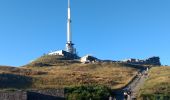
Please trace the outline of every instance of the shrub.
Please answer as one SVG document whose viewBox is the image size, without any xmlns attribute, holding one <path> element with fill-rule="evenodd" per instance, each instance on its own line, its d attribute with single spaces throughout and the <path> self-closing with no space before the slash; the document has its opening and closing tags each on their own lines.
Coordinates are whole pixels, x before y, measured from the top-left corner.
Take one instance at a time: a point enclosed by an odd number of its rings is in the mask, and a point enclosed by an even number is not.
<svg viewBox="0 0 170 100">
<path fill-rule="evenodd" d="M 111 94 L 111 91 L 108 87 L 95 85 L 96 86 L 92 85 L 88 86 L 90 85 L 86 86 L 82 86 L 78 87 L 67 88 L 66 90 L 67 96 L 67 100 L 91 100 L 89 99 L 94 100 L 108 100 L 108 98 Z"/>
</svg>

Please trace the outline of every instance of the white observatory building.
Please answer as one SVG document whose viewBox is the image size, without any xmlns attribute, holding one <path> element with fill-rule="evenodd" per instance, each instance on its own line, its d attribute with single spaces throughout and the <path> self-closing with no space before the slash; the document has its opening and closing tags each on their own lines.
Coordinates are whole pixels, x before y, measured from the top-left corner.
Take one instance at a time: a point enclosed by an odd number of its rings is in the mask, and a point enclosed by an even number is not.
<svg viewBox="0 0 170 100">
<path fill-rule="evenodd" d="M 48 53 L 48 55 L 58 55 L 67 57 L 77 59 L 75 58 L 79 58 L 78 57 L 76 53 L 76 48 L 75 50 L 74 45 L 72 41 L 72 37 L 71 26 L 71 11 L 70 4 L 70 0 L 68 0 L 68 9 L 67 24 L 67 38 L 66 49 L 65 50 L 61 50 Z"/>
</svg>

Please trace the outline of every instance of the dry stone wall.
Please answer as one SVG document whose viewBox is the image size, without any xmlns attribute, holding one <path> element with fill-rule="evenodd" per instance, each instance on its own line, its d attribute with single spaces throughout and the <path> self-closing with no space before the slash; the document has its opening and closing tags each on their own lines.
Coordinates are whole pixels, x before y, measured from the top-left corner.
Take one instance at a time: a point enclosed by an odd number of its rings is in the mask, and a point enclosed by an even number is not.
<svg viewBox="0 0 170 100">
<path fill-rule="evenodd" d="M 0 100 L 27 100 L 27 92 L 19 91 L 21 92 L 16 91 L 18 92 L 0 92 Z"/>
<path fill-rule="evenodd" d="M 23 91 L 10 91 L 0 92 L 0 100 L 65 100 L 64 95 L 64 89 L 54 89 L 52 90 L 39 90 Z"/>
</svg>

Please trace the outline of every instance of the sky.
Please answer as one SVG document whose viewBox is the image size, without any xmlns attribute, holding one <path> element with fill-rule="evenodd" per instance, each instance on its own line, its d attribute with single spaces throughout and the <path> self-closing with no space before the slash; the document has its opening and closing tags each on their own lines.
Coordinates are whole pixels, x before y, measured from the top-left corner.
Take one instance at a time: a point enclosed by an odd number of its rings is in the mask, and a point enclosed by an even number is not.
<svg viewBox="0 0 170 100">
<path fill-rule="evenodd" d="M 170 65 L 170 0 L 71 0 L 71 7 L 72 27 L 73 41 L 77 50 L 79 55 L 82 56 L 89 54 L 101 59 L 122 60 L 128 58 L 132 58 L 145 59 L 149 57 L 155 56 L 159 56 L 163 65 Z M 66 38 L 67 8 L 67 0 L 0 0 L 0 65 L 21 66 L 28 63 L 33 60 L 51 51 L 65 49 Z"/>
</svg>

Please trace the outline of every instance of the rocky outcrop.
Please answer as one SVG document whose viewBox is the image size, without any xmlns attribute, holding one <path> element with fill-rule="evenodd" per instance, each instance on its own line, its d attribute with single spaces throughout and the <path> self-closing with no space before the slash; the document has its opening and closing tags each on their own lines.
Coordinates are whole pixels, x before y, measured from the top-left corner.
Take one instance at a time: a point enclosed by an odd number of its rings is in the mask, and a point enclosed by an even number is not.
<svg viewBox="0 0 170 100">
<path fill-rule="evenodd" d="M 151 57 L 145 60 L 135 59 L 133 58 L 124 60 L 121 62 L 133 64 L 146 65 L 151 65 L 160 66 L 161 65 L 160 58 L 155 56 L 153 57 Z"/>
<path fill-rule="evenodd" d="M 146 58 L 146 62 L 145 60 L 146 64 L 156 65 L 160 66 L 161 65 L 160 58 L 158 57 L 152 57 L 147 59 Z"/>
</svg>

